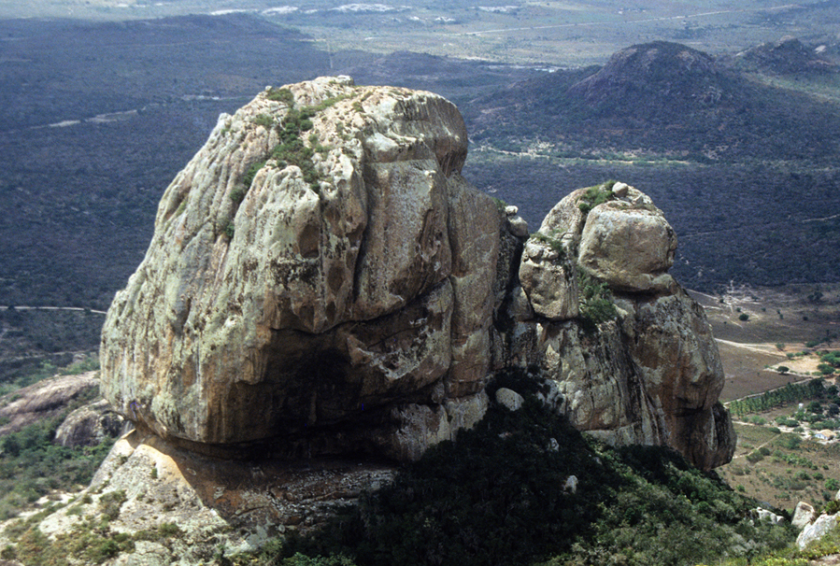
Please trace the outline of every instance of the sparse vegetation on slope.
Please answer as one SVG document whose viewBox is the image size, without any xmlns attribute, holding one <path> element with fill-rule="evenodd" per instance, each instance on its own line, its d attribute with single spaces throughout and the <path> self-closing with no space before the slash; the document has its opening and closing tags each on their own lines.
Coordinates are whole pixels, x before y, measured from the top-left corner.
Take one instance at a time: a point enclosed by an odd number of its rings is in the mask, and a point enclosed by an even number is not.
<svg viewBox="0 0 840 566">
<path fill-rule="evenodd" d="M 56 491 L 72 491 L 88 484 L 113 444 L 113 439 L 105 439 L 98 446 L 71 448 L 53 445 L 56 430 L 70 409 L 65 414 L 30 425 L 19 431 L 5 436 L 0 441 L 0 514 L 0 520 L 5 520 L 16 515 L 42 497 Z"/>
<path fill-rule="evenodd" d="M 489 388 L 491 399 L 496 388 L 504 385 L 527 395 L 524 407 L 516 413 L 494 404 L 483 421 L 472 430 L 461 432 L 456 442 L 446 442 L 429 451 L 420 462 L 405 469 L 394 485 L 372 496 L 313 538 L 292 541 L 276 564 L 342 564 L 351 562 L 358 565 L 425 564 L 457 565 L 526 564 L 688 564 L 704 560 L 716 561 L 725 554 L 754 556 L 767 549 L 783 548 L 794 536 L 788 528 L 750 522 L 749 511 L 757 503 L 731 490 L 714 476 L 705 475 L 687 465 L 679 455 L 665 449 L 635 447 L 615 451 L 586 438 L 535 399 L 539 385 L 512 373 L 500 376 Z"/>
</svg>

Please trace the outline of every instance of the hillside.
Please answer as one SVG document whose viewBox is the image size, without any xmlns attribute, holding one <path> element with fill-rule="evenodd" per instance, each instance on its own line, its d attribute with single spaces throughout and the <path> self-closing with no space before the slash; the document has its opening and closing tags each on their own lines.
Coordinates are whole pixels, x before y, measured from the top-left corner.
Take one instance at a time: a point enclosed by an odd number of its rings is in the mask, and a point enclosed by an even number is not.
<svg viewBox="0 0 840 566">
<path fill-rule="evenodd" d="M 522 82 L 463 105 L 475 146 L 470 178 L 500 198 L 520 203 L 529 221 L 528 211 L 547 207 L 557 193 L 578 185 L 587 177 L 629 179 L 649 192 L 670 217 L 681 241 L 676 274 L 691 287 L 710 290 L 733 281 L 769 285 L 837 280 L 838 265 L 819 250 L 835 248 L 840 242 L 836 219 L 840 207 L 831 196 L 840 179 L 835 159 L 840 143 L 840 105 L 804 93 L 762 84 L 702 52 L 678 44 L 657 42 L 632 47 L 615 54 L 604 67 L 572 72 L 557 72 Z"/>
</svg>

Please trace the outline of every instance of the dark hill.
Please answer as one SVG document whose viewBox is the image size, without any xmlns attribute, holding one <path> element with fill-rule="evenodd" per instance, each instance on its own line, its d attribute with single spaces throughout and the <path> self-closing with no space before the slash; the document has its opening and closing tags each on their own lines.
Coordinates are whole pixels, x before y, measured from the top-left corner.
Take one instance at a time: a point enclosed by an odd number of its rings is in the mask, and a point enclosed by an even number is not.
<svg viewBox="0 0 840 566">
<path fill-rule="evenodd" d="M 734 99 L 736 94 L 726 87 L 727 78 L 711 56 L 679 44 L 664 42 L 655 42 L 649 44 L 634 46 L 614 54 L 605 66 L 594 74 L 576 83 L 569 89 L 568 94 L 579 102 L 591 106 L 595 112 L 607 116 L 634 116 L 640 120 L 655 118 L 663 108 L 668 107 L 693 112 L 721 106 L 724 93 Z"/>
<path fill-rule="evenodd" d="M 765 43 L 748 50 L 738 56 L 739 62 L 745 63 L 748 68 L 754 68 L 762 72 L 771 74 L 784 75 L 807 73 L 814 73 L 823 74 L 840 72 L 840 67 L 820 54 L 816 48 L 804 45 L 801 41 L 792 37 L 785 37 L 777 42 Z M 822 46 L 824 50 L 826 46 Z"/>
<path fill-rule="evenodd" d="M 572 190 L 614 177 L 643 188 L 663 210 L 681 239 L 674 274 L 684 285 L 709 291 L 733 281 L 765 285 L 826 282 L 840 279 L 840 267 L 826 251 L 840 246 L 840 203 L 833 197 L 840 186 L 840 172 L 835 161 L 840 150 L 840 105 L 796 91 L 769 86 L 724 61 L 679 44 L 660 42 L 634 46 L 617 53 L 602 67 L 545 74 L 462 105 L 478 164 L 464 169 L 472 183 L 515 205 L 534 228 L 554 203 Z"/>
<path fill-rule="evenodd" d="M 709 55 L 679 44 L 664 42 L 655 42 L 631 47 L 616 53 L 603 68 L 573 73 L 560 72 L 516 84 L 502 92 L 475 100 L 465 109 L 474 141 L 491 141 L 508 136 L 537 137 L 545 141 L 561 139 L 583 150 L 592 149 L 642 150 L 701 161 L 744 158 L 833 160 L 840 146 L 840 106 L 817 101 L 805 95 L 757 84 L 738 73 L 719 64 Z"/>
</svg>

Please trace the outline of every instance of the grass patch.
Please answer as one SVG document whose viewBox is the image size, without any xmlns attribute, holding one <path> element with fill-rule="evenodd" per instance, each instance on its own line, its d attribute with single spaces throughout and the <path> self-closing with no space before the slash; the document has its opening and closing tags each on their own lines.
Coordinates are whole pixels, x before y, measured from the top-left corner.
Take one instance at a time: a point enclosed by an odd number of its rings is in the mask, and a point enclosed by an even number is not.
<svg viewBox="0 0 840 566">
<path fill-rule="evenodd" d="M 606 283 L 598 281 L 583 270 L 579 270 L 579 304 L 580 316 L 584 330 L 591 333 L 597 331 L 597 327 L 602 323 L 616 318 L 617 313 L 612 294 Z"/>
<path fill-rule="evenodd" d="M 540 232 L 536 232 L 530 236 L 539 242 L 547 244 L 551 250 L 558 254 L 559 258 L 562 259 L 566 257 L 565 249 L 561 241 L 551 236 L 546 235 Z"/>
<path fill-rule="evenodd" d="M 588 214 L 593 208 L 599 205 L 615 198 L 612 192 L 612 188 L 617 181 L 610 180 L 605 183 L 587 188 L 578 201 L 578 207 L 584 215 Z"/>
</svg>

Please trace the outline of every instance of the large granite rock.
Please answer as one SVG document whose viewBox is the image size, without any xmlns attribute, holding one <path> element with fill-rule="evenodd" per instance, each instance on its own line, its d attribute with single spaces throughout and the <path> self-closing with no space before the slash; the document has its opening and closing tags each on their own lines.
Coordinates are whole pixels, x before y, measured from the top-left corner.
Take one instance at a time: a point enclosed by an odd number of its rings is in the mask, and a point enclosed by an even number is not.
<svg viewBox="0 0 840 566">
<path fill-rule="evenodd" d="M 434 94 L 393 88 L 357 87 L 347 78 L 325 78 L 264 92 L 232 116 L 222 115 L 206 144 L 166 190 L 158 210 L 154 235 L 145 259 L 111 306 L 103 331 L 101 354 L 104 394 L 123 415 L 163 437 L 219 447 L 273 439 L 287 441 L 288 449 L 326 452 L 362 449 L 373 445 L 391 455 L 419 454 L 427 444 L 451 437 L 456 426 L 469 426 L 482 415 L 483 387 L 490 365 L 490 332 L 500 217 L 493 200 L 471 187 L 458 175 L 466 157 L 467 135 L 460 114 L 452 104 Z"/>
<path fill-rule="evenodd" d="M 735 451 L 735 436 L 730 417 L 718 400 L 725 381 L 720 357 L 703 310 L 668 276 L 676 244 L 674 233 L 652 201 L 637 189 L 622 184 L 618 192 L 605 185 L 575 191 L 556 205 L 524 247 L 519 278 L 535 315 L 531 320 L 519 315 L 516 324 L 495 341 L 503 343 L 504 365 L 539 365 L 544 376 L 554 381 L 563 397 L 560 409 L 578 427 L 614 445 L 638 444 L 671 446 L 700 468 L 710 469 L 728 462 Z M 606 320 L 594 319 L 584 308 L 594 289 L 600 289 L 602 303 L 613 304 L 614 312 Z"/>
<path fill-rule="evenodd" d="M 531 238 L 515 206 L 502 206 L 469 185 L 459 174 L 467 151 L 467 135 L 458 110 L 443 98 L 427 93 L 387 87 L 357 87 L 347 78 L 326 78 L 267 91 L 232 116 L 222 115 L 208 142 L 166 190 L 159 207 L 153 240 L 142 264 L 113 302 L 103 330 L 101 357 L 104 394 L 117 410 L 144 430 L 194 450 L 231 454 L 258 445 L 281 455 L 313 455 L 368 451 L 408 461 L 481 419 L 488 403 L 483 387 L 494 370 L 523 366 L 552 381 L 552 404 L 578 427 L 616 445 L 636 443 L 672 446 L 704 470 L 726 463 L 734 452 L 734 434 L 728 414 L 717 400 L 724 383 L 720 359 L 702 309 L 668 276 L 677 240 L 660 210 L 641 191 L 620 183 L 577 190 L 557 204 Z"/>
</svg>

